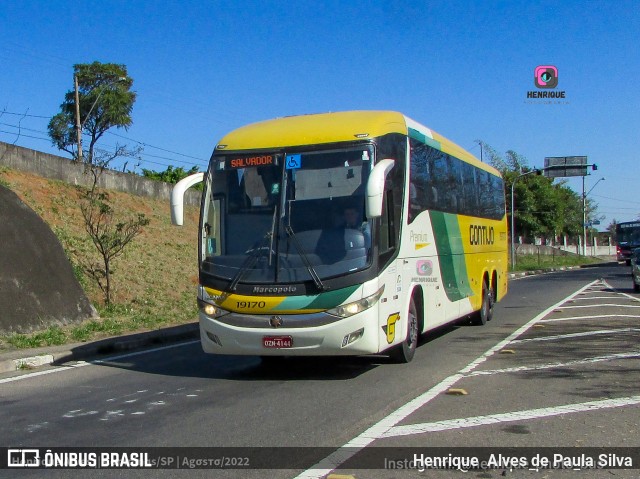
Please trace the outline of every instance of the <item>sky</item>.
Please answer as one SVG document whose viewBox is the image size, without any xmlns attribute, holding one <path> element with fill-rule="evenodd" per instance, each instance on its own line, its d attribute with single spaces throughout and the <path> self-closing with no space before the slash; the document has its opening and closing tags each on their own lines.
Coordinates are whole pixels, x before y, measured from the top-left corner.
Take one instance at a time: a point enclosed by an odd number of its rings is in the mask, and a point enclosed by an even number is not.
<svg viewBox="0 0 640 479">
<path fill-rule="evenodd" d="M 60 109 L 65 93 L 73 88 L 73 64 L 97 62 L 125 64 L 137 96 L 132 115 L 134 124 L 127 130 L 113 130 L 101 139 L 100 146 L 111 150 L 115 145 L 144 146 L 141 168 L 164 171 L 168 165 L 205 169 L 216 142 L 227 132 L 249 123 L 289 115 L 349 110 L 398 110 L 481 157 L 479 140 L 500 153 L 512 150 L 527 158 L 530 167 L 541 167 L 548 156 L 584 156 L 599 168 L 585 178 L 585 190 L 602 216 L 601 231 L 614 219 L 628 222 L 640 216 L 640 196 L 637 192 L 640 143 L 640 0 L 562 1 L 465 1 L 461 0 L 319 1 L 298 0 L 278 1 L 221 0 L 199 1 L 24 0 L 0 2 L 0 141 L 68 157 L 50 144 L 46 124 Z M 527 91 L 543 91 L 534 85 L 534 69 L 545 64 L 558 68 L 558 91 L 566 92 L 563 100 L 527 99 Z M 582 178 L 570 178 L 567 185 L 582 195 Z"/>
</svg>

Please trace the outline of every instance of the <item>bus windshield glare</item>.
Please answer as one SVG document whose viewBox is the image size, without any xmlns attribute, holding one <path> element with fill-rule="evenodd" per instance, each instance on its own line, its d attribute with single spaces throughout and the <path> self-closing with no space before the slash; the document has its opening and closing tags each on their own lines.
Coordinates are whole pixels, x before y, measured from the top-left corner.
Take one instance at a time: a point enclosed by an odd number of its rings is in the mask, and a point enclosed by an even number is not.
<svg viewBox="0 0 640 479">
<path fill-rule="evenodd" d="M 371 262 L 371 226 L 365 215 L 365 188 L 373 161 L 373 146 L 366 145 L 358 148 L 309 152 L 242 154 L 225 153 L 213 155 L 205 187 L 205 202 L 202 218 L 201 268 L 203 272 L 229 281 L 228 289 L 233 291 L 238 283 L 296 283 L 312 281 L 322 290 L 322 280 L 366 268 Z"/>
</svg>

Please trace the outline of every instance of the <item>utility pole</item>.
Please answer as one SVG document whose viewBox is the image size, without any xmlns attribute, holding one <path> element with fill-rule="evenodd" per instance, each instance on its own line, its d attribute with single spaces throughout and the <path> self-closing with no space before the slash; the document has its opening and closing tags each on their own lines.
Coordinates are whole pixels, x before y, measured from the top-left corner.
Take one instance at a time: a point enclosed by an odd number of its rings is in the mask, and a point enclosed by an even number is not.
<svg viewBox="0 0 640 479">
<path fill-rule="evenodd" d="M 482 163 L 483 161 L 483 142 L 480 140 L 476 140 L 480 147 L 480 159 Z"/>
<path fill-rule="evenodd" d="M 585 176 L 582 176 L 582 189 L 583 211 L 583 256 L 587 256 L 587 231 L 586 220 L 587 216 L 586 211 L 586 205 L 585 182 Z"/>
<path fill-rule="evenodd" d="M 101 86 L 98 94 L 85 118 L 84 122 L 81 122 L 80 116 L 79 93 L 78 79 L 76 74 L 74 74 L 75 104 L 75 115 L 77 139 L 78 161 L 83 162 L 82 137 L 82 128 L 84 124 L 90 116 L 97 103 L 105 89 L 109 85 L 117 82 L 124 81 L 128 78 L 124 77 L 119 77 L 109 81 L 108 83 Z"/>
<path fill-rule="evenodd" d="M 605 180 L 605 177 L 603 177 L 596 181 L 596 182 L 586 194 L 585 191 L 585 176 L 582 177 L 583 183 L 583 231 L 585 247 L 584 248 L 584 256 L 586 256 L 587 229 L 587 220 L 589 217 L 587 209 L 588 207 L 587 198 L 591 191 L 596 187 L 599 182 Z M 593 252 L 594 250 L 592 249 L 592 256 L 596 255 Z M 592 226 L 591 221 L 589 226 Z"/>
<path fill-rule="evenodd" d="M 82 141 L 82 128 L 80 118 L 79 93 L 77 74 L 74 74 L 75 101 L 75 109 L 77 141 L 78 161 L 81 162 L 83 161 Z"/>
</svg>

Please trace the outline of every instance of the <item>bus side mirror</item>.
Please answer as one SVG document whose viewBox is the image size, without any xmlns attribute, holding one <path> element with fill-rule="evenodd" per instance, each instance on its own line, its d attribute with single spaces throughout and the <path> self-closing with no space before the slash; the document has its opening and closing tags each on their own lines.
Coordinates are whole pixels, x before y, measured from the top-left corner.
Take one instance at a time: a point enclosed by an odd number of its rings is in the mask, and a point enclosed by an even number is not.
<svg viewBox="0 0 640 479">
<path fill-rule="evenodd" d="M 385 180 L 387 175 L 394 165 L 394 160 L 390 159 L 383 159 L 375 165 L 369 176 L 366 189 L 366 212 L 367 218 L 374 218 L 382 216 L 382 208 L 383 196 L 385 188 Z"/>
<path fill-rule="evenodd" d="M 171 218 L 172 224 L 179 226 L 183 226 L 183 212 L 184 194 L 188 188 L 204 180 L 204 173 L 196 173 L 185 178 L 177 182 L 172 189 L 170 206 L 171 212 Z"/>
</svg>

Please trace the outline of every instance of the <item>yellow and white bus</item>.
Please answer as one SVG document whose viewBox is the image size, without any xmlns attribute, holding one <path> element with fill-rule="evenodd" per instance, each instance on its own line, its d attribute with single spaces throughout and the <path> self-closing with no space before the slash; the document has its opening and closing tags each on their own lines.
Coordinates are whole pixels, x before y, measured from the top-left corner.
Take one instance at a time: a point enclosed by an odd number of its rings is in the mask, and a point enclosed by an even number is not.
<svg viewBox="0 0 640 479">
<path fill-rule="evenodd" d="M 175 224 L 182 224 L 182 201 L 185 189 L 199 181 L 205 180 L 199 232 L 199 314 L 202 347 L 206 353 L 269 356 L 354 355 L 387 352 L 403 363 L 412 360 L 420 334 L 468 315 L 481 325 L 492 317 L 493 304 L 507 293 L 508 248 L 503 180 L 497 170 L 481 162 L 454 143 L 400 113 L 387 111 L 353 111 L 278 118 L 242 127 L 224 136 L 215 147 L 208 171 L 184 179 L 175 186 L 172 195 L 172 216 Z"/>
</svg>

